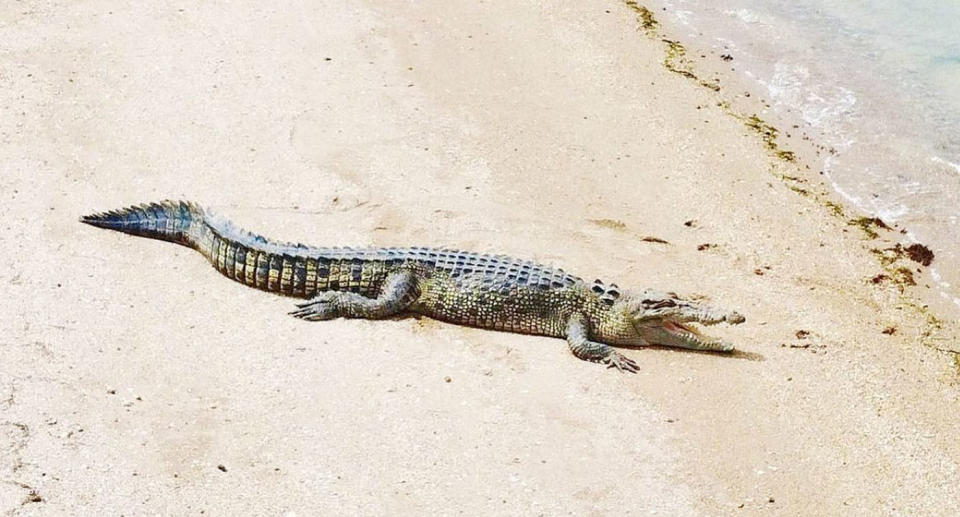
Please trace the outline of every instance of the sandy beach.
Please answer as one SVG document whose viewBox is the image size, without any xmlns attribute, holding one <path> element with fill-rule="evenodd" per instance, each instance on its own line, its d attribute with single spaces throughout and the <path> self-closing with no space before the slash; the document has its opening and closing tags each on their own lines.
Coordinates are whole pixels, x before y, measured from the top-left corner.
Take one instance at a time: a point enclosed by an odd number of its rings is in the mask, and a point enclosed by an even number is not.
<svg viewBox="0 0 960 517">
<path fill-rule="evenodd" d="M 786 147 L 763 129 L 761 98 L 730 98 L 717 54 L 682 48 L 683 36 L 643 21 L 646 13 L 633 1 L 295 2 L 279 6 L 253 1 L 143 5 L 98 0 L 60 5 L 21 3 L 0 8 L 0 193 L 3 301 L 0 305 L 0 511 L 5 515 L 952 515 L 960 514 L 960 348 L 951 316 L 924 307 L 926 269 L 894 252 L 901 228 L 877 229 L 833 197 L 803 157 L 816 148 Z M 627 287 L 667 289 L 743 313 L 747 323 L 709 331 L 738 345 L 732 356 L 654 348 L 624 350 L 642 369 L 630 376 L 575 359 L 562 340 L 462 328 L 425 319 L 308 323 L 289 317 L 293 302 L 224 279 L 197 253 L 184 247 L 98 230 L 76 222 L 82 214 L 168 198 L 194 200 L 265 236 L 319 245 L 438 246 L 514 255 Z"/>
</svg>

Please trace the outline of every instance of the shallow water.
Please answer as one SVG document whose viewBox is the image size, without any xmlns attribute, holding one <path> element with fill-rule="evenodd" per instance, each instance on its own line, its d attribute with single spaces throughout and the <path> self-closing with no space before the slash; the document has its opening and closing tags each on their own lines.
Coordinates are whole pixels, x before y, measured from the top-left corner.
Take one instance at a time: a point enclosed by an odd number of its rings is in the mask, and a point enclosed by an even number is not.
<svg viewBox="0 0 960 517">
<path fill-rule="evenodd" d="M 821 167 L 831 184 L 846 200 L 862 210 L 909 229 L 905 240 L 926 243 L 937 255 L 931 272 L 942 297 L 960 308 L 960 68 L 960 2 L 937 0 L 896 1 L 804 0 L 753 2 L 745 0 L 666 0 L 651 3 L 662 20 L 681 32 L 677 35 L 694 46 L 718 49 L 734 57 L 735 70 L 784 120 L 797 120 L 805 133 L 834 152 L 823 153 Z"/>
</svg>

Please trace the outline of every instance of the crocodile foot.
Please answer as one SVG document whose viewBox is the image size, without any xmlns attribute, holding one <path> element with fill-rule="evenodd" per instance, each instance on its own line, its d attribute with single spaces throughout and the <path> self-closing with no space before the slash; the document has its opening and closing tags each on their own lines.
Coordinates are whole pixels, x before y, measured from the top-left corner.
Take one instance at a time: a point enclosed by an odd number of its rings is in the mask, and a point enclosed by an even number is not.
<svg viewBox="0 0 960 517">
<path fill-rule="evenodd" d="M 296 304 L 297 309 L 288 313 L 292 316 L 309 321 L 321 321 L 333 319 L 340 316 L 335 297 L 322 295 L 316 297 L 305 303 Z"/>
<path fill-rule="evenodd" d="M 632 360 L 615 351 L 613 351 L 599 361 L 603 364 L 606 364 L 608 368 L 614 368 L 619 371 L 633 373 L 637 373 L 640 367 Z"/>
</svg>

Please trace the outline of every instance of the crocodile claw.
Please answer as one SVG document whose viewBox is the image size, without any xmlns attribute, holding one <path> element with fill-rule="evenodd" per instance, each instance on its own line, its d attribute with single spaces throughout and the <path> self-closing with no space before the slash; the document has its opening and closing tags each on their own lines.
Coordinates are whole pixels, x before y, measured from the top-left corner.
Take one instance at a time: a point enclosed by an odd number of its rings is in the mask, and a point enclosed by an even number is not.
<svg viewBox="0 0 960 517">
<path fill-rule="evenodd" d="M 614 368 L 622 372 L 637 373 L 639 370 L 639 366 L 632 360 L 613 350 L 612 352 L 599 361 L 603 364 L 606 364 L 608 368 Z"/>
<path fill-rule="evenodd" d="M 293 316 L 308 321 L 321 321 L 333 319 L 339 316 L 339 312 L 333 300 L 319 297 L 307 302 L 296 304 L 297 309 L 288 313 Z"/>
</svg>

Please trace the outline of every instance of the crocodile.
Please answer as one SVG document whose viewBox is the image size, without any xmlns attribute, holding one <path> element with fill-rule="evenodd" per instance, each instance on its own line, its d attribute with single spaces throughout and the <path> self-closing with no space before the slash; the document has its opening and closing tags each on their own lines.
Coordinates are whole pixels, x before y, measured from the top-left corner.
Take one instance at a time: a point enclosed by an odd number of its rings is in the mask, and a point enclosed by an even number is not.
<svg viewBox="0 0 960 517">
<path fill-rule="evenodd" d="M 83 216 L 79 221 L 93 226 L 180 244 L 198 251 L 223 275 L 253 288 L 305 300 L 289 313 L 302 320 L 315 321 L 343 318 L 384 319 L 412 313 L 456 324 L 509 332 L 565 338 L 574 356 L 626 372 L 638 372 L 638 364 L 613 347 L 663 346 L 715 352 L 733 352 L 732 344 L 703 335 L 694 325 L 740 324 L 745 318 L 735 311 L 724 311 L 666 292 L 651 290 L 627 290 L 597 280 L 590 283 L 563 270 L 505 256 L 426 247 L 380 248 L 318 247 L 272 240 L 245 230 L 193 202 L 167 200 Z"/>
</svg>

